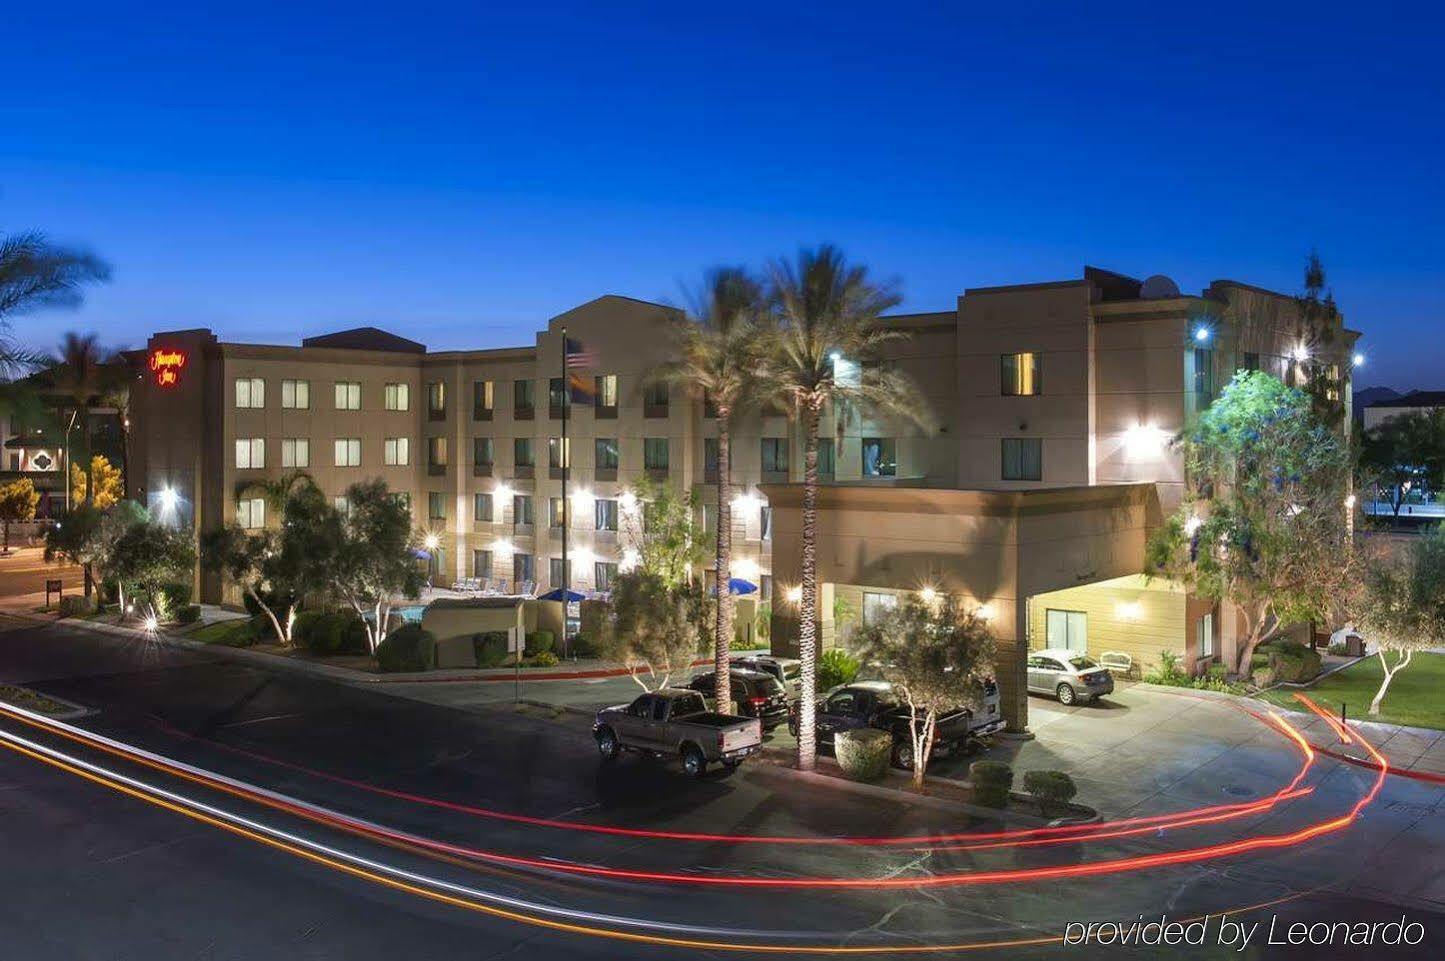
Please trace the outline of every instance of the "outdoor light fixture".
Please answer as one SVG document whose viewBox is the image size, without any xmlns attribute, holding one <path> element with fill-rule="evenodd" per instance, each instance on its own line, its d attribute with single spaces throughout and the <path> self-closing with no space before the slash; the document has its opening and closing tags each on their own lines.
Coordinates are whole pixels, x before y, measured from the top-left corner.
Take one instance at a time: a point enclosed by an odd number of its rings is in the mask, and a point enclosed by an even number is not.
<svg viewBox="0 0 1445 961">
<path fill-rule="evenodd" d="M 584 566 L 593 563 L 596 559 L 596 555 L 589 549 L 585 547 L 577 547 L 570 549 L 571 561 Z"/>
<path fill-rule="evenodd" d="M 159 503 L 162 511 L 173 511 L 177 508 L 179 500 L 179 496 L 173 488 L 165 487 L 158 494 Z"/>
<path fill-rule="evenodd" d="M 1186 536 L 1193 536 L 1204 522 L 1198 515 L 1191 515 L 1184 523 L 1183 529 Z"/>
<path fill-rule="evenodd" d="M 830 353 L 829 357 L 832 362 L 836 363 L 842 359 L 842 356 L 840 352 L 835 350 Z"/>
<path fill-rule="evenodd" d="M 513 488 L 504 483 L 498 483 L 494 489 L 493 496 L 496 498 L 506 500 L 511 498 L 514 494 Z"/>
<path fill-rule="evenodd" d="M 1303 362 L 1308 360 L 1310 355 L 1308 348 L 1302 344 L 1292 351 L 1292 358 L 1298 362 Z"/>
<path fill-rule="evenodd" d="M 424 539 L 424 545 L 427 551 L 432 552 L 436 551 L 439 547 L 441 542 L 439 536 L 434 533 L 428 533 Z"/>
<path fill-rule="evenodd" d="M 795 585 L 786 590 L 784 596 L 786 601 L 791 604 L 800 604 L 802 599 L 802 589 L 801 585 Z"/>
<path fill-rule="evenodd" d="M 991 604 L 986 603 L 979 606 L 975 614 L 981 619 L 987 621 L 993 620 L 996 615 L 994 610 Z"/>
<path fill-rule="evenodd" d="M 927 605 L 932 605 L 938 601 L 940 596 L 938 590 L 931 585 L 922 587 L 917 593 L 920 600 Z"/>
<path fill-rule="evenodd" d="M 636 568 L 641 560 L 639 552 L 632 548 L 627 548 L 622 553 L 619 564 L 619 572 L 627 572 Z"/>
<path fill-rule="evenodd" d="M 635 494 L 630 491 L 623 491 L 618 499 L 620 509 L 630 513 L 636 511 L 638 507 L 638 500 Z"/>
<path fill-rule="evenodd" d="M 570 493 L 570 497 L 576 502 L 579 509 L 583 509 L 595 499 L 595 495 L 590 490 L 582 489 Z"/>
<path fill-rule="evenodd" d="M 158 629 L 158 620 L 154 615 L 146 617 L 143 623 L 144 629 L 149 632 L 156 632 Z"/>
<path fill-rule="evenodd" d="M 491 543 L 491 549 L 494 553 L 511 555 L 515 549 L 513 544 L 510 540 L 504 539 L 499 539 Z"/>
<path fill-rule="evenodd" d="M 734 510 L 745 512 L 755 510 L 760 507 L 762 502 L 761 498 L 754 494 L 750 493 L 744 493 L 737 496 L 732 500 L 731 505 Z"/>
<path fill-rule="evenodd" d="M 1200 326 L 1194 331 L 1194 339 L 1199 342 L 1206 342 L 1211 338 L 1211 333 L 1208 327 Z"/>
<path fill-rule="evenodd" d="M 1120 619 L 1125 620 L 1137 621 L 1141 619 L 1143 614 L 1142 604 L 1136 600 L 1132 602 L 1121 602 L 1116 605 L 1116 614 Z"/>
<path fill-rule="evenodd" d="M 738 558 L 733 561 L 731 565 L 733 575 L 744 580 L 756 581 L 760 570 L 757 561 L 749 558 Z"/>
<path fill-rule="evenodd" d="M 1156 456 L 1161 453 L 1168 436 L 1168 432 L 1152 424 L 1138 424 L 1127 429 L 1124 433 L 1123 440 L 1126 451 L 1131 457 L 1141 457 Z"/>
<path fill-rule="evenodd" d="M 1357 502 L 1356 494 L 1350 493 L 1345 499 L 1345 505 L 1347 509 L 1353 509 Z"/>
<path fill-rule="evenodd" d="M 1352 361 L 1352 365 L 1355 367 L 1360 367 L 1364 365 L 1366 360 L 1365 356 L 1361 353 L 1357 352 L 1353 354 Z"/>
</svg>

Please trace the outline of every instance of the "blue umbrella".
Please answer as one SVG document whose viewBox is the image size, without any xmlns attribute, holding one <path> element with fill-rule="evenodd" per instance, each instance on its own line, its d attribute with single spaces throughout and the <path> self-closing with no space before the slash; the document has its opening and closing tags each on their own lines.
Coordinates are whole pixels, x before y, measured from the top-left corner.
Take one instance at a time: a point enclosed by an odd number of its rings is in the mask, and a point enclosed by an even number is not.
<svg viewBox="0 0 1445 961">
<path fill-rule="evenodd" d="M 587 595 L 574 590 L 569 589 L 565 591 L 565 597 L 563 589 L 558 588 L 541 595 L 538 599 L 543 600 L 559 602 L 565 601 L 570 602 L 579 602 L 587 599 Z"/>
<path fill-rule="evenodd" d="M 739 578 L 729 578 L 729 593 L 733 595 L 746 595 L 758 592 L 758 586 L 752 582 Z M 716 595 L 717 591 L 715 587 L 712 592 Z"/>
</svg>

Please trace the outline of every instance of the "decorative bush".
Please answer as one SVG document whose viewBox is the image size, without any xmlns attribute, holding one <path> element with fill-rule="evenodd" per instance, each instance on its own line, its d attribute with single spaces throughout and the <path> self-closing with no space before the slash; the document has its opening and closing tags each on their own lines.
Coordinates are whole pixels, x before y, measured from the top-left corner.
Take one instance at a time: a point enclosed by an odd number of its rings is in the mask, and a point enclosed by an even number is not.
<svg viewBox="0 0 1445 961">
<path fill-rule="evenodd" d="M 1078 788 L 1066 772 L 1047 770 L 1025 772 L 1023 783 L 1024 790 L 1039 803 L 1041 814 L 1047 815 L 1050 808 L 1064 805 L 1076 795 Z"/>
<path fill-rule="evenodd" d="M 487 668 L 499 666 L 508 659 L 508 636 L 506 632 L 494 631 L 474 635 L 473 640 L 475 657 L 479 667 Z"/>
<path fill-rule="evenodd" d="M 971 763 L 969 770 L 969 779 L 973 786 L 974 800 L 981 805 L 1000 809 L 1006 807 L 1015 774 L 1009 765 L 998 761 L 982 760 Z"/>
<path fill-rule="evenodd" d="M 817 689 L 822 693 L 840 685 L 849 683 L 855 679 L 859 671 L 860 663 L 858 659 L 840 648 L 832 648 L 823 652 L 818 661 Z"/>
<path fill-rule="evenodd" d="M 1276 682 L 1275 674 L 1272 668 L 1265 666 L 1253 670 L 1251 677 L 1252 682 L 1255 687 L 1262 689 L 1273 686 Z"/>
<path fill-rule="evenodd" d="M 254 613 L 250 619 L 253 635 L 258 641 L 268 643 L 277 643 L 278 639 L 271 621 L 264 613 Z M 293 626 L 293 641 L 295 635 Z"/>
<path fill-rule="evenodd" d="M 415 624 L 406 624 L 389 632 L 378 648 L 376 654 L 378 665 L 383 672 L 416 672 L 430 670 L 435 664 L 435 636 Z"/>
<path fill-rule="evenodd" d="M 879 780 L 887 773 L 893 742 L 892 734 L 871 727 L 838 732 L 835 736 L 834 743 L 836 760 L 846 776 L 855 781 L 870 782 Z"/>
<path fill-rule="evenodd" d="M 177 611 L 176 616 L 177 621 L 181 624 L 192 624 L 199 620 L 200 616 L 200 609 L 199 605 L 189 604 L 182 607 Z"/>
<path fill-rule="evenodd" d="M 571 640 L 571 651 L 573 656 L 581 658 L 594 658 L 599 656 L 599 650 L 597 645 L 587 633 L 577 633 Z"/>
<path fill-rule="evenodd" d="M 317 610 L 307 610 L 299 613 L 292 626 L 292 640 L 298 646 L 311 649 L 311 634 L 324 616 L 324 612 Z M 268 631 L 274 632 L 266 615 L 262 614 L 255 619 Z"/>
<path fill-rule="evenodd" d="M 549 650 L 538 652 L 530 658 L 531 666 L 538 667 L 551 667 L 559 664 L 559 660 L 556 654 Z"/>
<path fill-rule="evenodd" d="M 61 597 L 58 609 L 61 617 L 83 616 L 92 613 L 96 610 L 96 602 L 94 597 L 88 598 L 82 595 L 70 595 Z"/>
<path fill-rule="evenodd" d="M 534 656 L 546 652 L 552 651 L 554 643 L 554 632 L 543 630 L 530 632 L 526 635 L 524 653 L 528 656 Z"/>
<path fill-rule="evenodd" d="M 1279 681 L 1298 683 L 1310 680 L 1317 676 L 1321 668 L 1322 660 L 1318 652 L 1302 645 L 1292 644 L 1279 646 L 1270 655 L 1270 666 Z"/>
<path fill-rule="evenodd" d="M 192 597 L 192 589 L 190 584 L 164 584 L 160 590 L 159 607 L 162 617 L 177 618 L 181 609 L 190 604 Z"/>
<path fill-rule="evenodd" d="M 359 615 L 353 610 L 345 610 L 339 613 L 342 623 L 340 646 L 337 653 L 363 655 L 369 653 L 369 642 L 365 623 Z"/>
</svg>

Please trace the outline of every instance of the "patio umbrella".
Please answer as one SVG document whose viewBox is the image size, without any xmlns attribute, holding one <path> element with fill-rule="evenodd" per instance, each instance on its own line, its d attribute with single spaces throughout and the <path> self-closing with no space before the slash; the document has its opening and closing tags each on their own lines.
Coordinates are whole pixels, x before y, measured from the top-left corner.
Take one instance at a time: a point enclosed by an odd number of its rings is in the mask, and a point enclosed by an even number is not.
<svg viewBox="0 0 1445 961">
<path fill-rule="evenodd" d="M 577 591 L 569 589 L 565 591 L 565 598 L 563 589 L 557 588 L 542 595 L 537 599 L 558 602 L 579 602 L 587 599 L 587 595 Z"/>
<path fill-rule="evenodd" d="M 758 586 L 752 582 L 739 578 L 729 578 L 729 593 L 733 595 L 745 595 L 754 593 L 758 591 Z M 711 593 L 717 594 L 716 587 Z"/>
</svg>

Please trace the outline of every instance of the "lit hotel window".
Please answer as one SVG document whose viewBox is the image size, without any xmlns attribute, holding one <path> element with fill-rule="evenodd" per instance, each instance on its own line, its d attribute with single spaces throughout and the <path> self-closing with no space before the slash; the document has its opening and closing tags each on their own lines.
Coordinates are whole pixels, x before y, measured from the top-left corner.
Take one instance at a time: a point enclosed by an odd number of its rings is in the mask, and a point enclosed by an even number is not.
<svg viewBox="0 0 1445 961">
<path fill-rule="evenodd" d="M 361 406 L 361 387 L 360 382 L 335 382 L 335 410 L 359 410 Z"/>
<path fill-rule="evenodd" d="M 361 460 L 361 442 L 359 438 L 337 438 L 334 444 L 334 465 L 340 467 L 353 467 L 360 466 Z"/>
<path fill-rule="evenodd" d="M 282 468 L 309 468 L 309 440 L 305 438 L 286 438 L 281 441 Z"/>
<path fill-rule="evenodd" d="M 1008 396 L 1036 395 L 1041 393 L 1041 362 L 1039 354 L 1031 352 L 1001 354 L 1001 394 Z"/>
<path fill-rule="evenodd" d="M 309 396 L 309 380 L 283 380 L 281 387 L 281 406 L 285 409 L 309 409 L 310 405 Z"/>
<path fill-rule="evenodd" d="M 235 382 L 235 407 L 240 408 L 264 408 L 264 380 L 260 378 L 238 378 Z"/>
<path fill-rule="evenodd" d="M 242 438 L 235 441 L 236 465 L 237 469 L 260 469 L 265 467 L 265 442 L 263 438 Z"/>
<path fill-rule="evenodd" d="M 409 438 L 400 437 L 398 438 L 386 438 L 384 442 L 384 466 L 409 466 Z"/>
<path fill-rule="evenodd" d="M 1038 438 L 1002 438 L 1002 480 L 1041 480 L 1041 463 L 1042 441 Z"/>
<path fill-rule="evenodd" d="M 398 411 L 409 411 L 409 385 L 405 383 L 386 383 L 384 391 L 385 410 Z"/>
<path fill-rule="evenodd" d="M 237 522 L 240 527 L 247 529 L 259 529 L 265 527 L 265 498 L 256 498 L 246 498 L 239 501 L 237 505 Z"/>
</svg>

